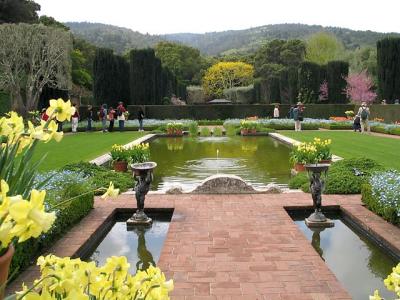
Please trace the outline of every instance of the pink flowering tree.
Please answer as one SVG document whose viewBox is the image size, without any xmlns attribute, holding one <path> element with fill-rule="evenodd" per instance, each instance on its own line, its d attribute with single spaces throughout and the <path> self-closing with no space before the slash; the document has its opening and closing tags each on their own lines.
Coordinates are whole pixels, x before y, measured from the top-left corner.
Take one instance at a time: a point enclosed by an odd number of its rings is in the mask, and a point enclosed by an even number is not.
<svg viewBox="0 0 400 300">
<path fill-rule="evenodd" d="M 320 89 L 319 100 L 322 101 L 327 101 L 328 99 L 328 83 L 325 79 L 321 85 L 320 84 Z"/>
<path fill-rule="evenodd" d="M 345 78 L 347 85 L 346 89 L 344 90 L 349 100 L 353 102 L 358 104 L 362 102 L 371 103 L 376 99 L 377 95 L 372 89 L 373 85 L 372 79 L 370 78 L 365 70 L 364 70 L 359 73 L 352 74 Z"/>
</svg>

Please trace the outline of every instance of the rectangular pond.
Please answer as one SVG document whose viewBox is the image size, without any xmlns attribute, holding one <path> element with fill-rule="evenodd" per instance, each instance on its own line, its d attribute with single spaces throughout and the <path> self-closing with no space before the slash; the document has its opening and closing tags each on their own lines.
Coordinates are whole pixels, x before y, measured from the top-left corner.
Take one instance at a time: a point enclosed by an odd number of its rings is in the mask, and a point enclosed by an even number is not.
<svg viewBox="0 0 400 300">
<path fill-rule="evenodd" d="M 185 190 L 192 189 L 209 176 L 220 173 L 236 175 L 241 177 L 256 188 L 262 188 L 271 183 L 275 183 L 281 186 L 286 187 L 290 177 L 290 169 L 289 156 L 290 148 L 270 137 L 265 136 L 253 137 L 243 137 L 237 136 L 231 137 L 224 136 L 220 137 L 202 137 L 192 138 L 188 137 L 168 138 L 158 138 L 150 143 L 151 159 L 158 163 L 154 173 L 154 179 L 151 190 L 165 191 L 173 186 L 180 185 Z"/>
<path fill-rule="evenodd" d="M 371 236 L 367 236 L 366 232 L 346 215 L 339 210 L 325 213 L 325 215 L 334 221 L 334 227 L 325 229 L 322 231 L 315 229 L 312 230 L 305 225 L 304 218 L 310 215 L 312 211 L 300 210 L 289 210 L 288 212 L 299 228 L 303 232 L 314 248 L 353 298 L 354 299 L 368 299 L 369 295 L 373 295 L 375 289 L 379 289 L 383 298 L 392 299 L 394 295 L 385 288 L 383 281 L 391 271 L 396 264 L 398 259 L 386 249 L 378 241 Z"/>
<path fill-rule="evenodd" d="M 156 265 L 160 257 L 162 248 L 167 234 L 172 214 L 172 209 L 162 213 L 145 211 L 153 220 L 152 226 L 136 226 L 128 230 L 125 222 L 131 217 L 134 211 L 131 212 L 123 212 L 117 213 L 111 221 L 104 225 L 103 229 L 96 233 L 95 240 L 83 246 L 88 248 L 84 250 L 85 254 L 83 258 L 88 261 L 95 261 L 97 265 L 104 265 L 108 257 L 113 256 L 126 256 L 130 266 L 130 273 L 135 274 L 137 270 L 144 270 L 148 268 L 150 264 Z"/>
</svg>

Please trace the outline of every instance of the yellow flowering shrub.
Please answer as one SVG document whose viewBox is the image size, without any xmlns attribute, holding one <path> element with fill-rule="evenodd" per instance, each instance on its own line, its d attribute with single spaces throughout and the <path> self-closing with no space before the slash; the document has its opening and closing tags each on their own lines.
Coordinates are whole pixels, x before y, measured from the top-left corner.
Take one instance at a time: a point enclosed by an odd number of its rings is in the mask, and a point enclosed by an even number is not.
<svg viewBox="0 0 400 300">
<path fill-rule="evenodd" d="M 159 268 L 151 266 L 145 271 L 138 271 L 134 276 L 128 273 L 130 265 L 127 261 L 126 257 L 119 257 L 113 256 L 107 259 L 105 265 L 99 267 L 93 262 L 84 262 L 79 259 L 64 258 L 60 258 L 53 255 L 49 255 L 45 257 L 39 257 L 37 263 L 40 267 L 41 273 L 41 277 L 35 281 L 34 286 L 29 289 L 23 285 L 23 290 L 17 293 L 17 299 L 25 300 L 48 299 L 72 299 L 81 300 L 85 299 L 97 300 L 126 299 L 169 300 L 169 292 L 173 290 L 173 280 L 167 280 Z"/>
</svg>

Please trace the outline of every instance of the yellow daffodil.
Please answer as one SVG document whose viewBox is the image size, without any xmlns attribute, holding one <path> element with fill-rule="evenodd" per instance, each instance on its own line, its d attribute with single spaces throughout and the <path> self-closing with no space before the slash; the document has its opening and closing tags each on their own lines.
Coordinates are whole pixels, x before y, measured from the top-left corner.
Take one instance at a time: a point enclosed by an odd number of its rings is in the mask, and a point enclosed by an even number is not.
<svg viewBox="0 0 400 300">
<path fill-rule="evenodd" d="M 56 100 L 54 99 L 50 100 L 50 106 L 47 108 L 46 113 L 47 115 L 51 116 L 54 114 L 56 119 L 61 122 L 68 120 L 68 122 L 71 118 L 72 113 L 72 109 L 70 100 L 69 100 L 65 102 L 63 99 L 60 98 Z"/>
<path fill-rule="evenodd" d="M 110 182 L 110 184 L 107 190 L 101 197 L 103 199 L 104 199 L 108 197 L 115 197 L 119 195 L 119 189 L 114 189 L 114 186 L 112 182 Z"/>
<path fill-rule="evenodd" d="M 47 130 L 48 135 L 49 133 L 49 140 L 53 138 L 54 138 L 55 141 L 59 142 L 62 140 L 63 136 L 63 132 L 57 132 L 58 126 L 54 120 L 51 120 L 48 125 Z"/>
<path fill-rule="evenodd" d="M 379 294 L 378 290 L 375 290 L 374 294 L 373 296 L 369 296 L 369 299 L 372 300 L 382 300 L 382 299 Z"/>
<path fill-rule="evenodd" d="M 11 232 L 13 234 L 19 237 L 19 242 L 23 242 L 31 237 L 37 237 L 43 232 L 47 232 L 51 227 L 55 220 L 55 212 L 47 213 L 45 212 L 43 203 L 45 196 L 45 191 L 32 190 L 31 195 L 30 201 L 25 200 L 19 201 L 15 203 L 10 205 L 9 210 L 10 215 L 16 223 Z"/>
</svg>

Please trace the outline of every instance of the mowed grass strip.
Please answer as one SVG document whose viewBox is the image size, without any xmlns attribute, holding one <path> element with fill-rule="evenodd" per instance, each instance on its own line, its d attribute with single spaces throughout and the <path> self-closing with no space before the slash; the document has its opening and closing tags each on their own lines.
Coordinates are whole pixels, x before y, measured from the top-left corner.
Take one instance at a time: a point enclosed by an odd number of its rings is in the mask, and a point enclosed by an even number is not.
<svg viewBox="0 0 400 300">
<path fill-rule="evenodd" d="M 300 132 L 288 131 L 279 131 L 279 133 L 299 141 L 306 142 L 310 142 L 316 137 L 323 139 L 332 139 L 332 152 L 336 155 L 346 158 L 365 157 L 370 158 L 379 162 L 385 167 L 400 170 L 400 139 L 392 139 L 394 138 L 376 136 L 349 131 L 304 131 Z"/>
<path fill-rule="evenodd" d="M 136 132 L 129 131 L 125 132 L 120 132 L 104 133 L 100 132 L 82 133 L 71 134 L 65 135 L 59 143 L 52 141 L 46 144 L 44 143 L 39 143 L 35 149 L 34 158 L 36 161 L 40 159 L 45 155 L 47 156 L 38 169 L 41 171 L 46 171 L 61 168 L 67 164 L 82 161 L 89 161 L 105 153 L 109 152 L 113 144 L 126 144 L 146 134 L 142 132 Z"/>
</svg>

